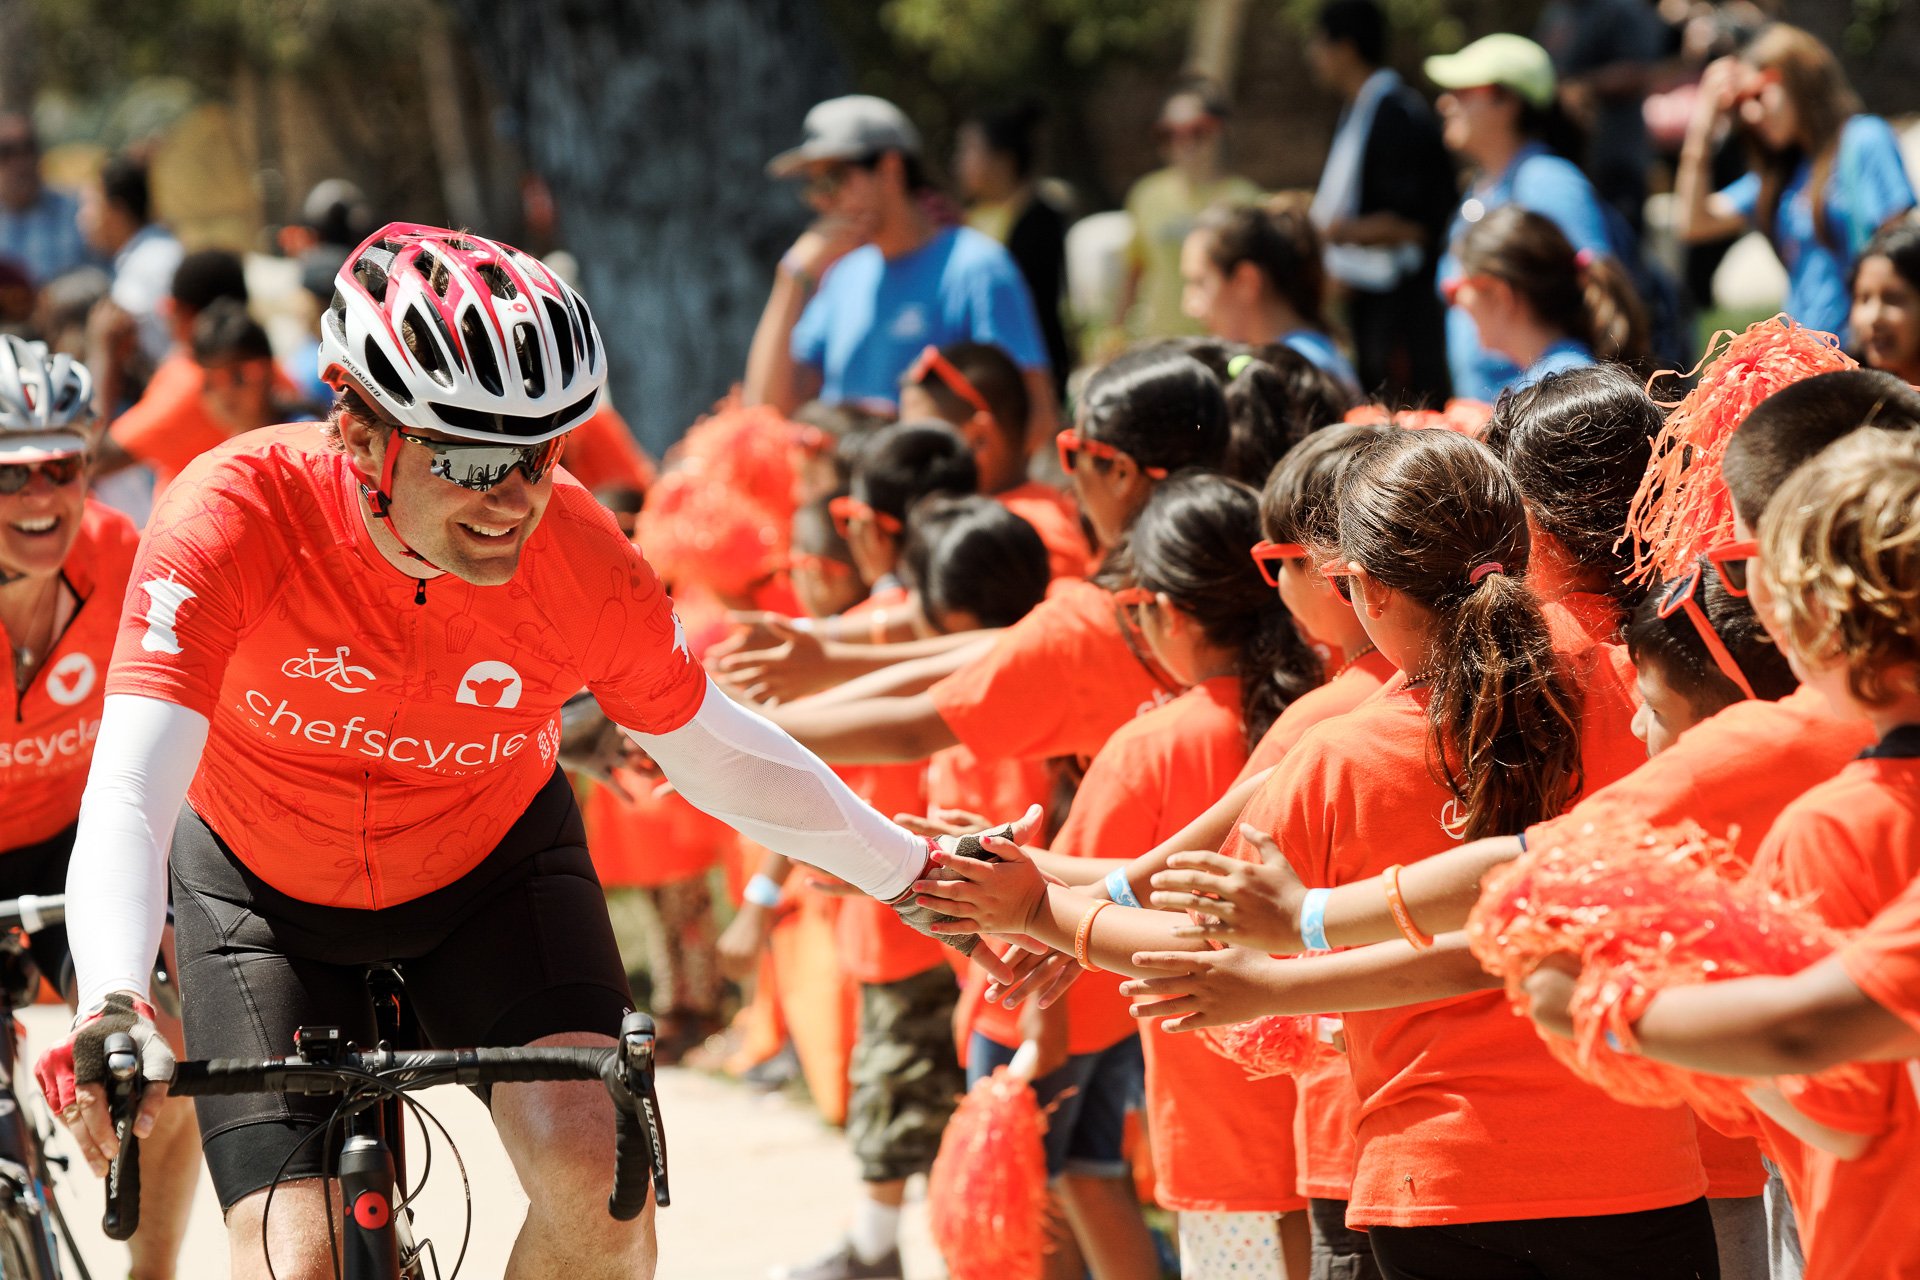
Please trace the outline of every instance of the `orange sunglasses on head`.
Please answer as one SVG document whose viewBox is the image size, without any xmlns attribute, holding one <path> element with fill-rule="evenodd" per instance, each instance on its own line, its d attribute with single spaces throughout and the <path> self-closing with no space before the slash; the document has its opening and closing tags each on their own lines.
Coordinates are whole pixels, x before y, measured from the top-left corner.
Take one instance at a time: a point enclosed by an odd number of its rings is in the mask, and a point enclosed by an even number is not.
<svg viewBox="0 0 1920 1280">
<path fill-rule="evenodd" d="M 1728 594 L 1743 598 L 1749 595 L 1747 562 L 1758 554 L 1757 540 L 1725 541 L 1707 550 L 1705 556 L 1715 569 Z"/>
<path fill-rule="evenodd" d="M 1331 583 L 1342 600 L 1350 604 L 1353 600 L 1351 579 L 1354 575 L 1348 563 L 1343 560 L 1335 560 L 1323 566 L 1321 572 Z"/>
<path fill-rule="evenodd" d="M 927 345 L 909 368 L 905 378 L 906 384 L 923 385 L 930 374 L 938 379 L 950 390 L 980 413 L 991 419 L 995 416 L 982 393 L 933 345 Z"/>
<path fill-rule="evenodd" d="M 1698 599 L 1703 583 L 1703 567 L 1697 561 L 1679 577 L 1666 584 L 1656 604 L 1656 616 L 1663 621 L 1681 610 L 1685 613 L 1718 669 L 1750 699 L 1756 697 L 1752 686 L 1735 659 L 1713 627 Z"/>
<path fill-rule="evenodd" d="M 1458 305 L 1458 299 L 1461 292 L 1470 285 L 1475 285 L 1492 278 L 1484 274 L 1470 274 L 1452 278 L 1442 283 L 1441 290 L 1444 302 L 1449 306 Z"/>
<path fill-rule="evenodd" d="M 892 515 L 878 511 L 868 504 L 850 496 L 844 495 L 831 500 L 828 509 L 837 533 L 844 539 L 849 536 L 851 525 L 856 521 L 873 523 L 889 534 L 899 534 L 903 528 L 902 522 Z"/>
<path fill-rule="evenodd" d="M 1139 586 L 1132 586 L 1115 591 L 1112 596 L 1114 604 L 1123 609 L 1132 609 L 1155 603 L 1155 594 L 1146 588 Z"/>
<path fill-rule="evenodd" d="M 1278 587 L 1277 567 L 1282 561 L 1292 559 L 1304 559 L 1308 556 L 1305 547 L 1296 543 L 1278 543 L 1263 539 L 1252 548 L 1251 557 L 1269 586 Z"/>
<path fill-rule="evenodd" d="M 1075 470 L 1075 454 L 1084 453 L 1092 458 L 1110 460 L 1126 457 L 1132 460 L 1130 455 L 1109 444 L 1084 438 L 1074 428 L 1060 431 L 1056 438 L 1062 469 L 1070 473 Z M 1139 469 L 1148 477 L 1154 479 L 1165 479 L 1169 472 L 1163 467 L 1143 466 Z"/>
</svg>

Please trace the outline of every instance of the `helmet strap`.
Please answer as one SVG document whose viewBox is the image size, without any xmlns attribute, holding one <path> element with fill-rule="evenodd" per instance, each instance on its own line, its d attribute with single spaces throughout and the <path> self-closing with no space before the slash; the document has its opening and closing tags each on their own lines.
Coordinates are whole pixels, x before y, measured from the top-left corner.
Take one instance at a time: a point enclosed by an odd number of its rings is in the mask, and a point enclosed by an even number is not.
<svg viewBox="0 0 1920 1280">
<path fill-rule="evenodd" d="M 391 515 L 393 478 L 399 450 L 399 437 L 393 434 L 389 439 L 377 485 L 371 485 L 356 471 L 360 488 L 374 518 L 385 521 L 390 533 L 406 555 L 433 569 L 445 571 L 412 548 L 399 533 Z"/>
</svg>

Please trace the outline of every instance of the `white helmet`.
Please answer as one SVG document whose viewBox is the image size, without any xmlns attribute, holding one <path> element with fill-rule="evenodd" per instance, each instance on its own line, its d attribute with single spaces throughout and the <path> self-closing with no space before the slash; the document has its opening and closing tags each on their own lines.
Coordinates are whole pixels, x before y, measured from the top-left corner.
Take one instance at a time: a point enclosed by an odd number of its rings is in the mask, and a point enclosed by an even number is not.
<svg viewBox="0 0 1920 1280">
<path fill-rule="evenodd" d="M 605 380 L 605 348 L 584 300 L 538 260 L 509 246 L 458 231 L 395 222 L 378 231 L 350 255 L 336 277 L 335 292 L 321 325 L 320 375 L 337 389 L 351 387 L 400 424 L 473 440 L 530 444 L 552 439 L 576 427 L 597 409 Z"/>
<path fill-rule="evenodd" d="M 92 403 L 92 377 L 84 365 L 67 355 L 51 353 L 45 343 L 7 335 L 0 338 L 0 462 L 20 462 L 84 452 L 89 444 L 89 431 L 94 414 Z"/>
</svg>

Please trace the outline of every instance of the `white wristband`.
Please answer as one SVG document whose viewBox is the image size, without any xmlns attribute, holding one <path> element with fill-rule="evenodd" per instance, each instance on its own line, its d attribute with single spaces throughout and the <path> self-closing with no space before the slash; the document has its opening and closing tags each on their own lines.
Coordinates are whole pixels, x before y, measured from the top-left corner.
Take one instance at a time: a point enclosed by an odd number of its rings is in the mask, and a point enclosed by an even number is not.
<svg viewBox="0 0 1920 1280">
<path fill-rule="evenodd" d="M 780 885 L 764 874 L 755 874 L 747 883 L 743 891 L 743 897 L 746 902 L 767 909 L 777 908 L 780 903 L 783 891 Z"/>
</svg>

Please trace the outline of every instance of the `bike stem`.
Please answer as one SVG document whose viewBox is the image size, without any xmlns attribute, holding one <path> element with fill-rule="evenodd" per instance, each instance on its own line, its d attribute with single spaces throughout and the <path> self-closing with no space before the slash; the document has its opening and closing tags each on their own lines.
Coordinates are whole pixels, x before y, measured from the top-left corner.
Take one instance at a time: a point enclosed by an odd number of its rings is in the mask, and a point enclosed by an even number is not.
<svg viewBox="0 0 1920 1280">
<path fill-rule="evenodd" d="M 355 1108 L 348 1120 L 348 1134 L 339 1153 L 338 1178 L 345 1207 L 343 1258 L 345 1280 L 396 1280 L 401 1271 L 394 1222 L 394 1165 L 391 1153 L 381 1135 L 381 1118 L 377 1107 Z"/>
</svg>

